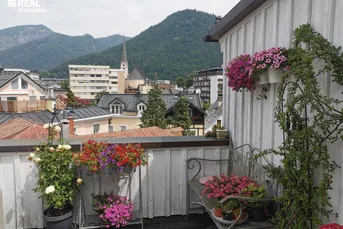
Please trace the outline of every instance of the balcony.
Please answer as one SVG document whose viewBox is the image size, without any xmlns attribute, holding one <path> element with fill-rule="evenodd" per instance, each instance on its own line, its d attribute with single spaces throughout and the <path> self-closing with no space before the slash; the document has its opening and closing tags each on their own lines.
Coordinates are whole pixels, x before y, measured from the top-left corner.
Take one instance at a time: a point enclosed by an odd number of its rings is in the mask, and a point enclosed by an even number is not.
<svg viewBox="0 0 343 229">
<path fill-rule="evenodd" d="M 44 111 L 48 109 L 49 107 L 49 103 L 51 103 L 51 101 L 43 100 L 35 100 L 33 101 L 0 101 L 0 112 L 19 113 L 29 112 L 36 111 Z M 64 109 L 65 105 L 61 102 L 62 101 L 56 100 L 56 108 L 59 109 Z"/>
<path fill-rule="evenodd" d="M 185 221 L 184 217 L 177 217 L 177 215 L 186 215 L 187 201 L 198 200 L 193 192 L 188 199 L 187 194 L 187 180 L 194 176 L 195 171 L 187 172 L 186 160 L 193 157 L 198 157 L 208 159 L 215 159 L 228 158 L 229 149 L 228 141 L 201 137 L 181 137 L 137 138 L 110 140 L 112 139 L 101 139 L 116 143 L 140 143 L 148 157 L 148 166 L 142 167 L 141 175 L 142 200 L 144 223 L 159 222 L 171 226 L 168 228 L 177 228 L 175 224 L 183 224 L 190 225 L 191 220 L 194 228 L 205 229 L 208 224 L 213 222 L 208 217 L 200 216 L 201 220 L 195 215 L 190 217 L 190 221 Z M 37 193 L 31 192 L 37 180 L 31 168 L 34 164 L 26 158 L 41 141 L 37 140 L 7 140 L 0 142 L 0 175 L 0 206 L 3 207 L 5 229 L 14 228 L 43 228 L 42 211 L 42 203 Z M 101 177 L 102 186 L 96 187 L 100 184 L 92 177 L 83 175 L 85 186 L 83 190 L 86 206 L 85 212 L 91 213 L 90 198 L 90 193 L 99 191 L 99 187 L 103 191 L 114 182 L 108 177 Z M 205 164 L 200 176 L 218 174 L 227 170 L 228 166 L 227 162 Z M 138 189 L 139 176 L 137 170 L 132 176 L 132 199 L 135 205 L 139 202 Z M 75 152 L 80 150 L 81 140 L 73 140 L 69 142 Z M 192 204 L 190 213 L 197 213 L 204 212 L 202 208 Z M 155 217 L 169 217 L 174 216 L 170 220 L 178 220 L 170 224 L 166 223 L 169 219 Z M 127 190 L 127 185 L 124 181 L 119 190 Z M 75 211 L 75 223 L 79 223 L 78 211 Z M 202 225 L 195 225 L 194 220 L 202 222 Z M 74 205 L 78 206 L 77 200 Z"/>
</svg>

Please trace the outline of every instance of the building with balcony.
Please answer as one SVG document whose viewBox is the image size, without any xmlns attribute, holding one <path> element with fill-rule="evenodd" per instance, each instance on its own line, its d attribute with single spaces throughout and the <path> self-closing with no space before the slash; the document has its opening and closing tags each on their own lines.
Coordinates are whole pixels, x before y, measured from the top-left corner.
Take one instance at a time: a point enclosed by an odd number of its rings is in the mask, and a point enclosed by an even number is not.
<svg viewBox="0 0 343 229">
<path fill-rule="evenodd" d="M 109 66 L 93 65 L 69 65 L 69 76 L 70 88 L 74 95 L 81 98 L 86 99 L 95 99 L 96 94 L 105 90 L 111 94 L 120 94 L 124 93 L 125 87 L 125 80 L 128 76 L 128 64 L 126 54 L 126 46 L 124 41 L 123 46 L 123 57 L 121 62 L 120 69 L 113 69 Z"/>
<path fill-rule="evenodd" d="M 135 129 L 139 128 L 141 121 L 142 114 L 147 106 L 148 95 L 139 93 L 137 94 L 107 94 L 102 97 L 97 106 L 110 112 L 114 115 L 111 121 L 114 131 L 120 130 Z M 189 103 L 189 112 L 192 119 L 192 125 L 190 130 L 195 132 L 195 135 L 200 136 L 204 135 L 204 119 L 206 114 L 202 109 L 201 101 L 199 95 L 195 94 L 187 94 L 183 95 L 188 99 Z M 167 106 L 167 113 L 166 117 L 172 116 L 174 111 L 174 107 L 181 95 L 177 94 L 163 94 L 163 99 Z"/>
<path fill-rule="evenodd" d="M 21 71 L 8 72 L 1 68 L 0 69 L 0 101 L 29 101 L 44 100 L 46 96 L 46 90 L 34 80 L 26 74 Z"/>
<path fill-rule="evenodd" d="M 201 98 L 203 102 L 209 103 L 213 104 L 219 98 L 221 99 L 222 95 L 223 81 L 223 69 L 220 67 L 217 68 L 207 69 L 196 72 L 197 74 L 194 78 L 194 88 L 196 92 L 200 93 Z"/>
</svg>

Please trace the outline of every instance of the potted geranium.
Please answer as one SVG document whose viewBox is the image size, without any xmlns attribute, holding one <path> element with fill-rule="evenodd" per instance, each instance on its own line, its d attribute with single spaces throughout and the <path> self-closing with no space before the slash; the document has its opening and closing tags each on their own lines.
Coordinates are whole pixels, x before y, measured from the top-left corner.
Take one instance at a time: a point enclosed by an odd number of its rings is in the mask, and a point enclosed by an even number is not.
<svg viewBox="0 0 343 229">
<path fill-rule="evenodd" d="M 109 144 L 100 154 L 98 160 L 101 168 L 105 175 L 111 175 L 115 173 L 117 168 L 116 151 L 116 145 L 114 144 Z"/>
<path fill-rule="evenodd" d="M 252 220 L 252 221 L 261 222 L 266 221 L 268 218 L 268 212 L 269 202 L 263 201 L 248 201 L 246 204 L 248 208 L 249 215 Z M 255 182 L 251 182 L 247 187 L 242 190 L 243 192 L 242 194 L 243 196 L 257 199 L 261 199 L 266 195 L 266 191 L 264 187 L 259 185 Z"/>
<path fill-rule="evenodd" d="M 37 174 L 38 180 L 34 191 L 41 193 L 41 196 L 47 209 L 44 210 L 44 214 L 43 216 L 45 223 L 47 229 L 70 229 L 72 224 L 73 208 L 72 202 L 75 196 L 78 186 L 82 184 L 82 179 L 76 179 L 76 168 L 74 167 L 71 146 L 59 141 L 59 146 L 53 146 L 51 143 L 56 131 L 60 132 L 60 128 L 52 125 L 46 128 L 51 128 L 50 135 L 48 141 L 35 148 L 37 152 L 31 154 L 28 158 L 29 160 L 34 162 L 38 170 Z"/>
<path fill-rule="evenodd" d="M 243 89 L 247 89 L 248 91 L 252 91 L 255 87 L 255 81 L 253 77 L 252 76 L 252 62 L 251 57 L 249 54 L 245 54 L 239 56 L 235 58 L 230 62 L 228 64 L 226 68 L 226 74 L 228 78 L 228 86 L 232 88 L 232 90 L 236 91 L 240 91 Z"/>
<path fill-rule="evenodd" d="M 116 158 L 117 162 L 118 170 L 123 172 L 127 174 L 131 173 L 134 169 L 136 167 L 141 165 L 144 166 L 147 164 L 147 160 L 143 148 L 141 148 L 139 144 L 119 144 L 117 145 L 116 146 Z"/>
<path fill-rule="evenodd" d="M 255 53 L 252 59 L 253 74 L 252 75 L 254 79 L 259 81 L 259 84 L 274 83 L 279 83 L 283 74 L 283 71 L 289 71 L 290 67 L 287 61 L 288 60 L 287 53 L 287 48 L 275 47 L 270 49 Z"/>
<path fill-rule="evenodd" d="M 101 141 L 99 142 L 92 140 L 88 140 L 82 144 L 82 148 L 80 152 L 81 153 L 74 154 L 74 156 L 75 164 L 81 168 L 87 169 L 86 170 L 86 174 L 89 175 L 96 175 L 99 173 L 100 169 L 99 157 L 101 152 L 106 149 L 107 145 L 107 143 Z"/>
<path fill-rule="evenodd" d="M 105 224 L 107 228 L 111 226 L 118 228 L 127 225 L 128 221 L 132 218 L 132 212 L 134 207 L 132 202 L 125 197 L 121 196 L 113 195 L 113 193 L 108 194 L 104 193 L 103 195 L 101 194 L 96 195 L 92 194 L 93 199 L 92 200 L 92 207 L 94 211 L 98 213 L 101 220 L 103 224 Z"/>
</svg>

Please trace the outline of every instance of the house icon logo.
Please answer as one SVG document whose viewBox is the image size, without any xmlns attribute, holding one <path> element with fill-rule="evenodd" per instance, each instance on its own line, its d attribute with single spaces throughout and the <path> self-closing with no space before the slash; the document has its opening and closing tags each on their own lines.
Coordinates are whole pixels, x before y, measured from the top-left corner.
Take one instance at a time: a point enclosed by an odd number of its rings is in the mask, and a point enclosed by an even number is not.
<svg viewBox="0 0 343 229">
<path fill-rule="evenodd" d="M 17 1 L 15 0 L 8 0 L 8 7 L 17 7 Z"/>
</svg>

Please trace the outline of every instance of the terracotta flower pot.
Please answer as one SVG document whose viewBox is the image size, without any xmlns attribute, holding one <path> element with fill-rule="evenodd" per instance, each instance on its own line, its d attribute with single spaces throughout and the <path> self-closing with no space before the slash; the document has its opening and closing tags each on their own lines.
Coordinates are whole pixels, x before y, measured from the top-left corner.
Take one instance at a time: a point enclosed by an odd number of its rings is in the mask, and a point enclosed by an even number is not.
<svg viewBox="0 0 343 229">
<path fill-rule="evenodd" d="M 223 216 L 222 211 L 222 209 L 218 208 L 214 208 L 214 215 L 217 217 L 222 217 Z"/>
</svg>

